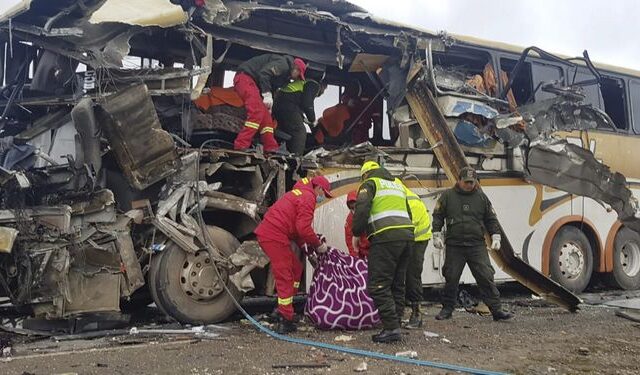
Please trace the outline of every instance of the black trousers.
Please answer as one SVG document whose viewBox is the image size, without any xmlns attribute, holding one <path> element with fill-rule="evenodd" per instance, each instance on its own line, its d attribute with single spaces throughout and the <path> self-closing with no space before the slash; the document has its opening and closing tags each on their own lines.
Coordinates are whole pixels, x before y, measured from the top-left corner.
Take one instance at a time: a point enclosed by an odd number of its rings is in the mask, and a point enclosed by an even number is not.
<svg viewBox="0 0 640 375">
<path fill-rule="evenodd" d="M 393 241 L 395 242 L 373 243 L 371 246 L 368 259 L 368 291 L 378 309 L 384 328 L 389 330 L 399 328 L 401 319 L 404 313 L 405 299 L 405 284 L 406 272 L 412 247 L 413 241 Z"/>
<path fill-rule="evenodd" d="M 428 240 L 426 241 L 418 241 L 414 242 L 412 248 L 406 274 L 406 296 L 408 302 L 415 303 L 420 303 L 423 299 L 423 288 L 421 276 L 423 270 L 424 258 L 425 252 L 428 244 Z"/>
<path fill-rule="evenodd" d="M 465 265 L 468 265 L 475 279 L 484 302 L 489 307 L 491 311 L 501 310 L 500 295 L 495 285 L 494 278 L 495 271 L 491 265 L 486 245 L 465 247 L 466 246 L 453 246 L 447 245 L 443 273 L 446 281 L 445 286 L 442 292 L 442 299 L 443 307 L 454 308 L 456 304 L 459 281 Z"/>
<path fill-rule="evenodd" d="M 283 108 L 274 113 L 276 119 L 278 124 L 278 129 L 290 135 L 292 138 L 286 141 L 287 150 L 292 153 L 299 156 L 303 155 L 305 148 L 306 138 L 307 134 L 303 119 L 303 113 L 298 110 L 287 110 Z"/>
</svg>

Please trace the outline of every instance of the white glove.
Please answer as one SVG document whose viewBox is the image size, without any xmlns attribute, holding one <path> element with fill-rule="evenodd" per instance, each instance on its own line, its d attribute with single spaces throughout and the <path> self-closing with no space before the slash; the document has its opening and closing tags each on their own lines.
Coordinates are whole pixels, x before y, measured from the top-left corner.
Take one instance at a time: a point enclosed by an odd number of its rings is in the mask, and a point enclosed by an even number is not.
<svg viewBox="0 0 640 375">
<path fill-rule="evenodd" d="M 499 234 L 493 234 L 491 237 L 492 241 L 491 245 L 491 249 L 496 251 L 501 249 L 501 235 Z"/>
<path fill-rule="evenodd" d="M 432 237 L 433 239 L 433 244 L 435 248 L 439 250 L 443 250 L 445 246 L 443 236 L 444 235 L 440 232 L 435 232 Z"/>
<path fill-rule="evenodd" d="M 321 245 L 316 248 L 316 252 L 319 254 L 322 254 L 327 252 L 328 251 L 328 247 L 326 243 L 321 243 Z"/>
<path fill-rule="evenodd" d="M 273 105 L 273 98 L 271 93 L 269 92 L 265 92 L 267 93 L 262 93 L 263 101 L 264 105 L 268 108 L 270 111 Z"/>
</svg>

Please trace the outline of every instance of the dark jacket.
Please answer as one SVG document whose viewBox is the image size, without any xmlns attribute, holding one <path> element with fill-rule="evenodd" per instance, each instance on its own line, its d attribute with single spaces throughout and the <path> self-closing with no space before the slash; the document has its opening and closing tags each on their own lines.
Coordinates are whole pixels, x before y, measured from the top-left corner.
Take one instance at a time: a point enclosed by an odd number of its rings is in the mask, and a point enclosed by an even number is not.
<svg viewBox="0 0 640 375">
<path fill-rule="evenodd" d="M 372 204 L 376 191 L 376 184 L 372 181 L 364 181 L 359 188 L 355 206 L 355 212 L 353 218 L 353 236 L 359 236 L 367 233 L 368 225 L 368 221 Z M 397 229 L 389 229 L 371 237 L 370 240 L 371 244 L 396 241 L 414 241 L 414 235 L 413 229 L 399 228 Z M 392 181 L 396 180 L 384 167 L 371 171 L 368 177 L 376 177 Z M 407 210 L 410 214 L 409 206 L 407 201 Z"/>
<path fill-rule="evenodd" d="M 315 122 L 316 118 L 314 106 L 314 101 L 317 96 L 320 89 L 319 83 L 314 80 L 307 79 L 304 84 L 302 91 L 296 92 L 287 92 L 279 91 L 275 98 L 273 114 L 287 114 L 291 112 L 299 112 L 304 113 L 307 119 L 311 122 Z"/>
<path fill-rule="evenodd" d="M 238 68 L 238 72 L 243 72 L 252 77 L 258 86 L 261 93 L 272 92 L 288 83 L 290 79 L 291 71 L 294 65 L 293 62 L 294 58 L 286 55 L 270 54 L 264 54 L 252 58 L 241 64 Z"/>
<path fill-rule="evenodd" d="M 500 233 L 500 227 L 494 210 L 487 196 L 478 188 L 470 192 L 465 192 L 457 186 L 445 191 L 438 200 L 433 215 L 433 232 L 440 232 L 446 222 L 447 229 L 446 236 L 446 244 L 454 246 L 481 246 L 485 244 L 484 232 L 489 232 L 489 234 L 496 234 Z"/>
</svg>

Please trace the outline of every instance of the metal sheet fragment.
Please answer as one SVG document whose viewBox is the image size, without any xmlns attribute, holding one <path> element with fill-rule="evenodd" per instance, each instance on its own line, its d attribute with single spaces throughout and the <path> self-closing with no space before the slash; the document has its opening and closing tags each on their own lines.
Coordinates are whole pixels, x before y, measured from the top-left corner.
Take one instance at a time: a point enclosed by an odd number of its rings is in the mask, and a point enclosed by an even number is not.
<svg viewBox="0 0 640 375">
<path fill-rule="evenodd" d="M 140 26 L 157 26 L 165 28 L 183 24 L 188 20 L 187 12 L 186 14 L 179 5 L 172 4 L 169 0 L 106 0 L 103 5 L 94 12 L 89 19 L 89 23 L 96 24 L 114 22 Z"/>
</svg>

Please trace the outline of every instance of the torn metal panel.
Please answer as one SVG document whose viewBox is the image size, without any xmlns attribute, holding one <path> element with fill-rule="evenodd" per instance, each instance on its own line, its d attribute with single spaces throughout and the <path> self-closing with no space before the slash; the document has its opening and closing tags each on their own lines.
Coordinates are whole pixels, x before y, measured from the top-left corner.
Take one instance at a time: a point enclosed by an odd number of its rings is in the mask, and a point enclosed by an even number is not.
<svg viewBox="0 0 640 375">
<path fill-rule="evenodd" d="M 85 73 L 85 82 L 95 76 L 97 76 L 95 84 L 88 87 L 86 92 L 91 94 L 106 93 L 114 93 L 127 88 L 133 84 L 142 83 L 146 85 L 150 95 L 155 95 L 189 94 L 192 92 L 191 81 L 192 77 L 198 77 L 201 75 L 208 75 L 210 72 L 210 67 L 195 69 L 190 69 L 167 67 L 169 68 L 119 69 L 101 69 L 97 71 L 90 70 Z"/>
<path fill-rule="evenodd" d="M 188 252 L 193 253 L 197 252 L 201 248 L 195 244 L 192 236 L 189 236 L 184 234 L 176 228 L 176 225 L 172 225 L 171 220 L 167 218 L 162 217 L 158 217 L 153 220 L 153 225 L 158 228 L 161 232 L 173 241 L 184 250 Z"/>
<path fill-rule="evenodd" d="M 269 263 L 269 259 L 259 245 L 257 241 L 244 241 L 241 245 L 229 258 L 230 262 L 237 267 L 242 267 L 239 272 L 237 272 L 229 276 L 229 278 L 234 285 L 241 291 L 246 292 L 253 290 L 255 286 L 249 272 L 256 268 L 263 268 Z"/>
<path fill-rule="evenodd" d="M 219 4 L 215 3 L 213 9 L 203 13 L 203 21 L 197 24 L 205 30 L 214 35 L 216 39 L 228 41 L 266 51 L 293 55 L 325 65 L 338 65 L 336 49 L 339 49 L 337 26 L 340 22 L 338 18 L 327 12 L 318 12 L 312 8 L 275 6 L 253 2 L 237 1 L 224 1 L 225 11 Z M 266 32 L 263 26 L 267 23 L 278 23 L 278 19 L 284 18 L 288 21 L 281 26 Z"/>
<path fill-rule="evenodd" d="M 134 188 L 142 190 L 176 172 L 179 167 L 179 161 L 173 139 L 166 131 L 162 130 L 156 112 L 145 85 L 136 85 L 110 96 L 102 103 L 96 113 L 96 117 L 104 130 L 114 151 L 116 158 L 129 182 Z"/>
<path fill-rule="evenodd" d="M 164 0 L 107 0 L 90 17 L 89 22 L 95 24 L 111 22 L 115 22 L 141 26 L 158 26 L 164 28 L 184 24 L 188 19 L 187 13 L 183 11 L 181 7 Z"/>
<path fill-rule="evenodd" d="M 243 213 L 255 220 L 258 220 L 258 207 L 257 203 L 233 195 L 214 191 L 204 194 L 208 197 L 207 202 L 207 208 L 214 209 L 219 209 Z"/>
<path fill-rule="evenodd" d="M 596 160 L 595 156 L 588 150 L 563 140 L 556 140 L 549 142 L 539 142 L 531 147 L 528 154 L 526 166 L 530 180 L 573 194 L 589 197 L 616 210 L 619 220 L 626 226 L 635 231 L 640 232 L 640 222 L 638 202 L 629 189 L 626 179 L 621 173 L 611 171 L 609 167 Z"/>
<path fill-rule="evenodd" d="M 21 210 L 0 210 L 0 223 L 5 224 L 14 223 L 19 220 L 22 220 L 28 223 L 35 223 L 32 225 L 42 225 L 48 227 L 53 228 L 61 234 L 72 234 L 71 219 L 71 207 L 66 205 L 58 207 L 46 206 L 48 207 L 34 207 Z M 23 233 L 23 235 L 33 235 L 36 233 Z"/>
<path fill-rule="evenodd" d="M 117 216 L 115 206 L 115 199 L 111 190 L 103 189 L 91 194 L 89 199 L 78 202 L 71 203 L 72 213 L 72 226 L 76 228 L 81 228 L 85 227 L 89 224 L 108 223 L 112 223 L 116 222 Z"/>
<path fill-rule="evenodd" d="M 71 270 L 68 275 L 68 293 L 65 299 L 63 316 L 68 316 L 81 313 L 89 312 L 112 311 L 119 311 L 120 301 L 120 274 L 98 273 L 91 275 L 87 275 L 77 270 Z"/>
<path fill-rule="evenodd" d="M 99 172 L 102 166 L 101 143 L 100 141 L 99 130 L 100 129 L 94 114 L 94 102 L 90 99 L 84 98 L 72 109 L 71 114 L 75 128 L 77 131 L 76 141 L 77 145 L 76 149 L 80 151 L 81 155 L 77 155 L 76 160 L 76 167 L 87 163 L 94 171 Z"/>
<path fill-rule="evenodd" d="M 2 226 L 4 227 L 0 227 L 0 253 L 11 253 L 14 243 L 19 231 L 13 228 Z"/>
<path fill-rule="evenodd" d="M 200 64 L 204 71 L 203 73 L 197 76 L 196 83 L 191 92 L 190 96 L 191 100 L 195 100 L 201 95 L 204 88 L 207 82 L 213 63 L 213 39 L 211 35 L 207 35 L 206 54 L 202 58 Z"/>
<path fill-rule="evenodd" d="M 122 275 L 124 279 L 122 296 L 129 296 L 134 292 L 145 284 L 144 276 L 136 254 L 133 242 L 131 237 L 130 218 L 123 216 L 111 227 L 111 234 L 115 239 L 115 244 L 120 256 L 123 265 L 124 271 Z"/>
<path fill-rule="evenodd" d="M 32 0 L 20 0 L 19 2 L 13 5 L 4 11 L 0 16 L 0 22 L 4 22 L 21 14 L 29 10 L 31 5 Z"/>
<path fill-rule="evenodd" d="M 616 129 L 609 117 L 602 111 L 590 105 L 582 104 L 582 98 L 569 98 L 560 96 L 558 97 L 549 99 L 524 106 L 519 107 L 518 111 L 526 122 L 524 132 L 521 136 L 525 136 L 530 143 L 543 139 L 548 139 L 554 132 L 561 131 L 584 130 L 595 129 L 599 127 L 607 127 Z M 503 131 L 497 135 L 507 139 L 517 137 L 512 129 L 502 129 Z"/>
<path fill-rule="evenodd" d="M 37 119 L 30 128 L 25 130 L 14 137 L 15 141 L 26 142 L 49 130 L 56 129 L 69 122 L 71 118 L 69 110 L 65 108 L 46 115 Z"/>
<path fill-rule="evenodd" d="M 461 168 L 468 166 L 464 153 L 458 144 L 442 113 L 437 105 L 434 97 L 429 88 L 425 77 L 418 77 L 410 85 L 407 97 L 408 102 L 431 145 L 441 144 L 433 150 L 451 182 L 456 182 Z M 493 259 L 502 269 L 516 280 L 542 297 L 560 305 L 571 311 L 575 311 L 581 301 L 577 296 L 536 270 L 517 256 L 503 229 L 501 227 L 502 245 L 501 250 L 489 252 Z"/>
</svg>

